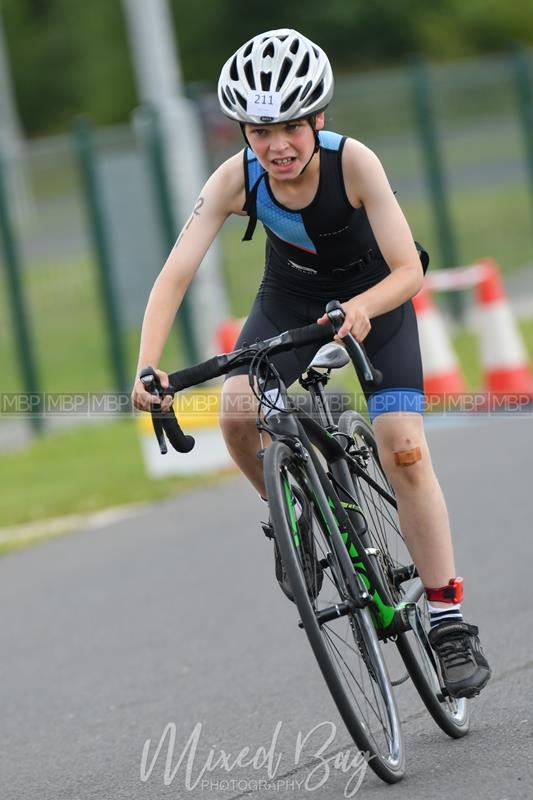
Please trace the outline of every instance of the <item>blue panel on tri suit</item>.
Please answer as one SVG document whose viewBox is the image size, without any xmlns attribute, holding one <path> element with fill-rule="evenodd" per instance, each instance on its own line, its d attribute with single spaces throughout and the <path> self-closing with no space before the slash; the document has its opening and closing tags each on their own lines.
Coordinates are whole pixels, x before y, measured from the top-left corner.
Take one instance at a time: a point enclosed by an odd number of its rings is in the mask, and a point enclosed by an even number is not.
<svg viewBox="0 0 533 800">
<path fill-rule="evenodd" d="M 316 247 L 308 235 L 304 225 L 301 213 L 286 209 L 274 201 L 268 190 L 265 178 L 258 184 L 256 206 L 257 218 L 269 228 L 276 236 L 294 246 L 316 255 Z M 255 157 L 248 152 L 248 164 L 249 186 L 251 190 L 264 171 Z"/>
<path fill-rule="evenodd" d="M 321 147 L 330 150 L 338 150 L 342 142 L 343 136 L 337 133 L 328 131 L 319 131 L 319 138 Z"/>
<path fill-rule="evenodd" d="M 257 196 L 257 217 L 281 239 L 296 247 L 315 254 L 316 248 L 306 231 L 301 213 L 283 208 L 272 199 L 266 185 L 265 181 L 261 181 Z"/>
<path fill-rule="evenodd" d="M 246 151 L 247 158 L 248 172 L 248 182 L 250 191 L 254 186 L 260 176 L 265 172 L 256 157 L 252 150 L 248 147 Z"/>
<path fill-rule="evenodd" d="M 368 399 L 368 410 L 370 418 L 372 421 L 379 415 L 384 413 L 399 412 L 424 413 L 425 395 L 419 390 L 405 388 L 403 389 L 386 389 L 372 394 Z"/>
</svg>

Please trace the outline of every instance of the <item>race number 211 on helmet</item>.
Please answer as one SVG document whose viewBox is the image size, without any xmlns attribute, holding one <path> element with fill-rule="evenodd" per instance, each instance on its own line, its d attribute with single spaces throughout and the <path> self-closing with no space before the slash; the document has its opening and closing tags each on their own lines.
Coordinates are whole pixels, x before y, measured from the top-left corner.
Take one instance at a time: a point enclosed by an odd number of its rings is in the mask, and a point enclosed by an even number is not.
<svg viewBox="0 0 533 800">
<path fill-rule="evenodd" d="M 323 50 L 303 35 L 292 29 L 281 29 L 266 32 L 253 37 L 235 52 L 223 66 L 218 83 L 218 96 L 222 112 L 229 117 L 239 122 L 256 124 L 282 122 L 311 116 L 325 109 L 333 96 L 333 76 L 329 59 Z"/>
</svg>

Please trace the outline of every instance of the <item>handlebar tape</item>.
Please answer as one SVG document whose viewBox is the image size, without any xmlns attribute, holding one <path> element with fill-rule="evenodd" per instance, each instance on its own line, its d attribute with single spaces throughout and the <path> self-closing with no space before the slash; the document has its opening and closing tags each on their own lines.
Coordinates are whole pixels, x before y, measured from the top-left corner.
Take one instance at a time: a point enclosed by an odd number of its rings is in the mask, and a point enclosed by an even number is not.
<svg viewBox="0 0 533 800">
<path fill-rule="evenodd" d="M 169 375 L 169 379 L 170 387 L 173 392 L 177 392 L 195 385 L 220 376 L 223 368 L 222 364 L 224 357 L 216 356 L 202 363 L 173 373 Z"/>
</svg>

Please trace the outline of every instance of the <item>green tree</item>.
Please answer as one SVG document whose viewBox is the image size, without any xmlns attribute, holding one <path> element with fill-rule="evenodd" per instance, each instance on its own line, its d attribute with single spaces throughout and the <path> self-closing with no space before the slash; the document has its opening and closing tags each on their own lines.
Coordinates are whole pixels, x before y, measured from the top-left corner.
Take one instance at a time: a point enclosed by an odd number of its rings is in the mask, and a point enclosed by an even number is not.
<svg viewBox="0 0 533 800">
<path fill-rule="evenodd" d="M 79 0 L 3 0 L 0 7 L 3 17 L 11 66 L 13 73 L 19 111 L 23 126 L 29 134 L 53 131 L 67 127 L 74 115 L 89 112 L 98 122 L 107 123 L 124 120 L 135 104 L 135 94 L 120 0 L 93 0 L 89 3 Z"/>
</svg>

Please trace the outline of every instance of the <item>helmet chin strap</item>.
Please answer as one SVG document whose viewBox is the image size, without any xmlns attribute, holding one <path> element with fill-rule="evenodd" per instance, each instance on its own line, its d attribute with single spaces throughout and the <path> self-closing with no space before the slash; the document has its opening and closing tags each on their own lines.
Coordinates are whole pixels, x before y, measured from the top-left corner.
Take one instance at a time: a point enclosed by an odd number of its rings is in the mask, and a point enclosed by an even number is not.
<svg viewBox="0 0 533 800">
<path fill-rule="evenodd" d="M 319 152 L 320 146 L 320 142 L 318 132 L 315 126 L 316 124 L 316 114 L 306 118 L 310 125 L 313 132 L 315 142 L 313 151 L 309 159 L 303 167 L 298 176 L 298 177 L 302 175 L 307 168 L 316 153 Z M 245 131 L 244 123 L 240 122 L 239 124 L 241 129 L 242 134 L 245 141 L 246 145 L 252 149 L 250 144 L 247 138 Z"/>
<path fill-rule="evenodd" d="M 315 154 L 319 152 L 320 146 L 320 142 L 318 132 L 315 127 L 316 123 L 316 115 L 307 118 L 313 132 L 315 144 L 314 149 L 309 159 L 304 166 L 299 174 L 300 177 L 304 172 L 312 160 Z"/>
<path fill-rule="evenodd" d="M 245 132 L 245 123 L 241 122 L 239 122 L 240 129 L 246 144 L 251 149 L 252 149 Z"/>
</svg>

